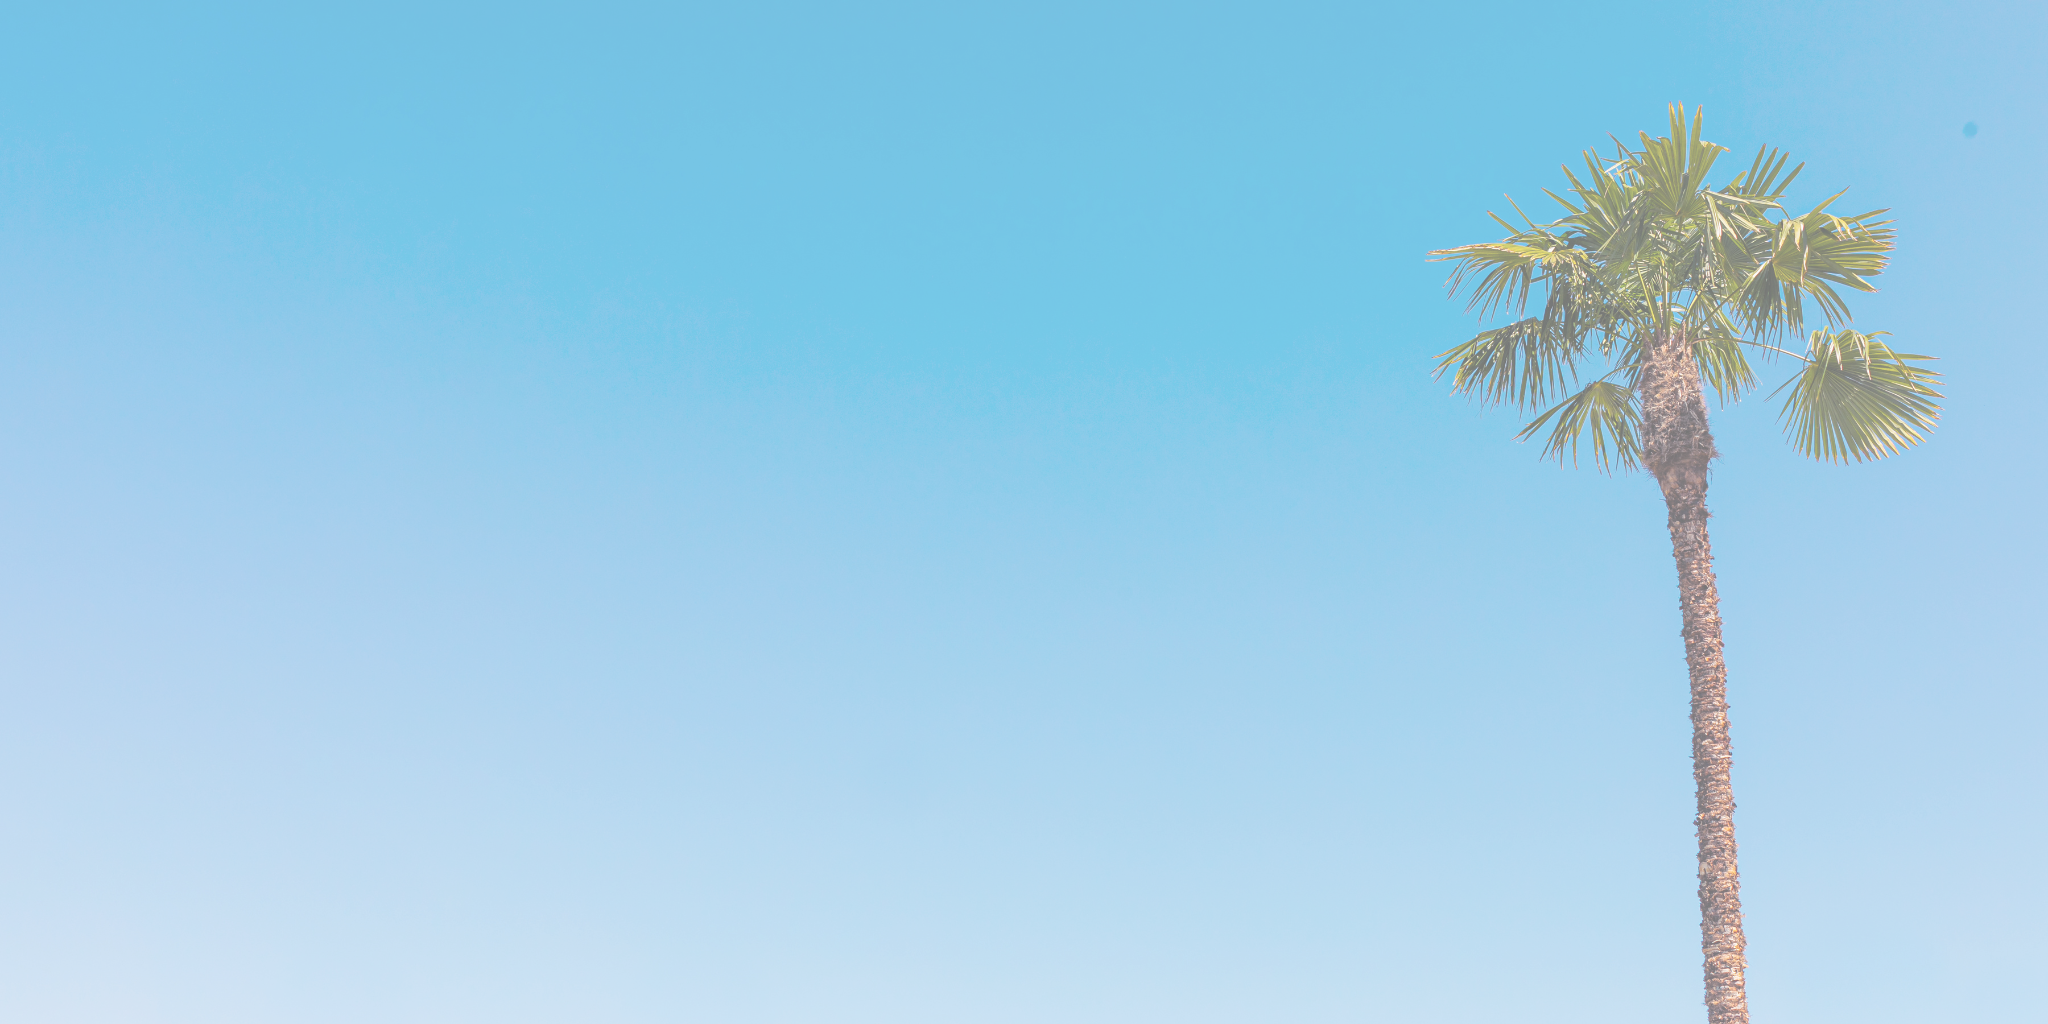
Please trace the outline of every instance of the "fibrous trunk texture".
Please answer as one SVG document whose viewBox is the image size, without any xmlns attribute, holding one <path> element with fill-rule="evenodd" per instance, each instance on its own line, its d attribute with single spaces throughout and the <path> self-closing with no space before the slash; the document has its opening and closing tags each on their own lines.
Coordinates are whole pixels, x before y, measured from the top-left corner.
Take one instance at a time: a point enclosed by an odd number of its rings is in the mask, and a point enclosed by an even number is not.
<svg viewBox="0 0 2048 1024">
<path fill-rule="evenodd" d="M 1737 868 L 1726 679 L 1717 590 L 1708 531 L 1707 472 L 1715 453 L 1696 363 L 1684 335 L 1672 331 L 1657 338 L 1646 356 L 1638 383 L 1643 410 L 1643 461 L 1663 490 L 1678 576 L 1684 638 L 1690 678 L 1697 812 L 1698 866 L 1705 990 L 1709 1024 L 1747 1024 L 1745 948 Z"/>
</svg>

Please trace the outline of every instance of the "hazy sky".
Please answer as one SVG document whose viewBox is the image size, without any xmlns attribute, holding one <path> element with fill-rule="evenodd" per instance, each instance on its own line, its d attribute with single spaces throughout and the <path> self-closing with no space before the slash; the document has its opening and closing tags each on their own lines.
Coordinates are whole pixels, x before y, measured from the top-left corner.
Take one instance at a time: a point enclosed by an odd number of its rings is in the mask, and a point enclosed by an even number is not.
<svg viewBox="0 0 2048 1024">
<path fill-rule="evenodd" d="M 1430 357 L 1474 330 L 1424 251 L 1490 237 L 1508 191 L 1534 214 L 1580 148 L 1663 124 L 1669 101 L 1705 104 L 1709 137 L 1747 157 L 1764 141 L 1809 162 L 1795 199 L 1895 209 L 1902 245 L 1857 323 L 1943 359 L 1949 410 L 1929 444 L 1876 467 L 1802 463 L 1761 396 L 1716 417 L 1715 536 L 1727 625 L 1753 1004 L 1760 1022 L 2012 1022 L 2041 1013 L 2044 558 L 2038 257 L 2048 212 L 2048 18 L 2039 4 L 1449 5 L 737 4 L 617 7 L 20 8 L 0 64 L 0 1016 L 24 1024 L 652 1024 L 1324 1024 L 1328 1022 L 1659 1024 L 1700 1020 L 1686 683 L 1662 504 L 1648 479 L 1559 470 L 1429 376 Z"/>
</svg>

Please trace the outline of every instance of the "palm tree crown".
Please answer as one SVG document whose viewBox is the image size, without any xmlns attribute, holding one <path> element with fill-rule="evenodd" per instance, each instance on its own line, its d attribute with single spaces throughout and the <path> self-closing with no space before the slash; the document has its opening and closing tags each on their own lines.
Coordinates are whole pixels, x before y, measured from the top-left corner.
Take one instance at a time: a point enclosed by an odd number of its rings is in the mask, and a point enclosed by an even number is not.
<svg viewBox="0 0 2048 1024">
<path fill-rule="evenodd" d="M 1896 351 L 1880 332 L 1857 332 L 1840 290 L 1876 291 L 1868 281 L 1886 266 L 1896 235 L 1883 209 L 1846 217 L 1828 211 L 1842 192 L 1795 217 L 1780 202 L 1801 169 L 1775 148 L 1761 148 L 1750 166 L 1717 188 L 1708 178 L 1725 147 L 1701 139 L 1701 115 L 1673 106 L 1669 137 L 1642 135 L 1634 148 L 1617 140 L 1611 161 L 1585 150 L 1583 178 L 1567 166 L 1568 197 L 1545 190 L 1567 213 L 1560 219 L 1518 228 L 1496 216 L 1509 235 L 1499 241 L 1433 251 L 1431 257 L 1455 264 L 1449 284 L 1454 294 L 1470 285 L 1470 308 L 1485 317 L 1506 311 L 1518 318 L 1442 353 L 1436 373 L 1452 372 L 1453 391 L 1537 413 L 1517 439 L 1547 431 L 1544 455 L 1576 462 L 1583 441 L 1600 469 L 1636 469 L 1641 454 L 1639 380 L 1654 339 L 1669 336 L 1689 348 L 1701 383 L 1728 404 L 1757 385 L 1749 354 L 1790 356 L 1803 366 L 1776 391 L 1787 394 L 1780 412 L 1790 439 L 1808 457 L 1835 462 L 1881 458 L 1919 442 L 1938 417 L 1936 374 L 1922 365 L 1931 357 Z M 1803 355 L 1777 344 L 1804 331 L 1810 302 L 1827 324 L 1810 332 Z M 1532 292 L 1540 298 L 1540 313 L 1528 316 Z"/>
</svg>

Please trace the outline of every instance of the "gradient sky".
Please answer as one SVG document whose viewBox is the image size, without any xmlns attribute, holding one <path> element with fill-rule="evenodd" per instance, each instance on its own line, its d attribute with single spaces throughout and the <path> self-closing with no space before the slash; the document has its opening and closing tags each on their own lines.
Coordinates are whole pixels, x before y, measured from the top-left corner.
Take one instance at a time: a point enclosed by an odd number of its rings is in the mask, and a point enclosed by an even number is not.
<svg viewBox="0 0 2048 1024">
<path fill-rule="evenodd" d="M 1424 251 L 1487 237 L 1509 191 L 1533 212 L 1580 148 L 1663 124 L 1667 102 L 1705 104 L 1709 137 L 1747 155 L 1766 141 L 1809 161 L 1798 202 L 1853 185 L 1850 205 L 1895 209 L 1902 247 L 1857 324 L 1944 359 L 1949 411 L 1929 444 L 1875 467 L 1803 463 L 1761 397 L 1717 416 L 1716 537 L 1727 627 L 1754 1010 L 1774 1023 L 2027 1020 L 2041 1014 L 2044 672 L 2039 227 L 2048 221 L 2048 18 L 2039 4 L 1456 5 L 759 3 L 668 7 L 18 8 L 0 47 L 0 1017 L 26 1024 L 640 1024 L 1173 1024 L 1374 1022 L 1654 1024 L 1700 1020 L 1685 678 L 1662 505 L 1648 479 L 1559 470 L 1509 439 L 1517 421 L 1448 397 L 1428 358 L 1474 330 Z"/>
</svg>

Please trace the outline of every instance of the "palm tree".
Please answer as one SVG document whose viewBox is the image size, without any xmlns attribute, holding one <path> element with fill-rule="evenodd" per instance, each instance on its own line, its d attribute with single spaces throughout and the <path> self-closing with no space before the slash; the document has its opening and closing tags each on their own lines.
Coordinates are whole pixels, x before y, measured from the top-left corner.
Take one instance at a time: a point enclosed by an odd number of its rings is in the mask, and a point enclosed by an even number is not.
<svg viewBox="0 0 2048 1024">
<path fill-rule="evenodd" d="M 1796 217 L 1780 202 L 1798 172 L 1777 149 L 1761 148 L 1750 166 L 1719 187 L 1708 183 L 1713 165 L 1726 148 L 1701 140 L 1701 115 L 1673 106 L 1668 138 L 1641 133 L 1635 147 L 1616 140 L 1611 160 L 1585 151 L 1583 177 L 1565 167 L 1569 198 L 1545 190 L 1566 212 L 1559 220 L 1516 226 L 1495 216 L 1508 235 L 1499 241 L 1434 251 L 1430 257 L 1455 265 L 1448 285 L 1454 295 L 1470 286 L 1470 308 L 1484 318 L 1504 313 L 1515 318 L 1443 353 L 1436 373 L 1451 371 L 1454 392 L 1536 413 L 1517 438 L 1545 435 L 1544 455 L 1577 464 L 1582 441 L 1602 471 L 1647 469 L 1663 491 L 1676 566 L 1690 688 L 1705 996 L 1710 1024 L 1746 1024 L 1745 961 L 1730 773 L 1731 757 L 1720 618 L 1705 506 L 1710 464 L 1718 455 L 1708 424 L 1706 390 L 1726 406 L 1756 386 L 1750 357 L 1795 359 L 1798 371 L 1780 387 L 1782 420 L 1793 446 L 1812 459 L 1836 462 L 1882 458 L 1919 442 L 1938 417 L 1936 377 L 1923 356 L 1894 350 L 1881 332 L 1856 332 L 1839 288 L 1867 293 L 1888 261 L 1896 233 L 1879 210 L 1846 217 L 1828 211 L 1841 193 Z M 1779 344 L 1804 332 L 1809 302 L 1826 323 L 1807 334 L 1804 354 Z M 1528 315 L 1532 291 L 1540 299 L 1538 315 Z"/>
</svg>

